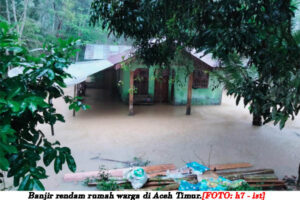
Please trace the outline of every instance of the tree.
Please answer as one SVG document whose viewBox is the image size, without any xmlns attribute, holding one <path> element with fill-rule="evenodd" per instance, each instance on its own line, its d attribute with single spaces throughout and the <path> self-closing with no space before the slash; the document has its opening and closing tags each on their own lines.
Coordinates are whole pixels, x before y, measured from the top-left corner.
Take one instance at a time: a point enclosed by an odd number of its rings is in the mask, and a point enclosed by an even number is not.
<svg viewBox="0 0 300 200">
<path fill-rule="evenodd" d="M 224 71 L 224 76 L 220 79 L 228 90 L 228 94 L 236 96 L 238 104 L 240 99 L 244 99 L 245 106 L 250 104 L 250 111 L 256 119 L 263 117 L 263 124 L 272 121 L 276 124 L 280 122 L 280 127 L 283 128 L 286 120 L 298 114 L 300 107 L 300 50 L 291 34 L 292 18 L 296 9 L 290 0 L 261 0 L 257 1 L 247 0 L 222 0 L 214 1 L 208 0 L 198 1 L 190 0 L 186 1 L 174 0 L 114 0 L 93 0 L 90 21 L 93 26 L 102 21 L 102 27 L 107 29 L 118 37 L 132 38 L 137 49 L 137 56 L 143 60 L 145 64 L 169 65 L 178 49 L 195 49 L 200 52 L 211 53 L 221 61 Z M 251 78 L 244 76 L 244 72 L 256 68 L 257 76 Z M 237 72 L 243 79 L 243 84 L 235 85 L 241 78 L 234 76 Z M 231 77 L 233 82 L 224 81 L 226 77 Z"/>
<path fill-rule="evenodd" d="M 5 3 L 6 7 L 6 10 L 7 18 L 9 25 L 11 23 L 10 14 L 9 6 L 8 1 L 9 0 L 5 0 L 6 5 Z"/>
<path fill-rule="evenodd" d="M 43 45 L 44 42 L 52 41 L 59 37 L 65 39 L 72 37 L 75 38 L 80 38 L 83 43 L 119 43 L 123 44 L 127 42 L 121 39 L 117 40 L 112 36 L 108 38 L 108 31 L 104 30 L 100 27 L 89 27 L 89 17 L 90 7 L 92 0 L 50 0 L 46 1 L 42 0 L 0 0 L 0 18 L 6 19 L 6 21 L 14 26 L 16 30 L 22 37 L 22 41 L 30 48 L 38 48 Z"/>
<path fill-rule="evenodd" d="M 69 148 L 65 147 L 61 147 L 59 142 L 50 143 L 44 133 L 36 127 L 39 124 L 49 124 L 52 128 L 57 121 L 65 122 L 63 115 L 57 113 L 52 103 L 53 98 L 64 97 L 65 101 L 70 104 L 70 109 L 85 109 L 88 107 L 81 103 L 79 98 L 72 98 L 64 95 L 62 88 L 66 87 L 63 79 L 70 76 L 64 69 L 68 67 L 77 50 L 76 49 L 77 42 L 73 40 L 59 40 L 59 44 L 47 44 L 40 55 L 36 56 L 29 52 L 27 48 L 19 44 L 19 37 L 7 23 L 0 22 L 0 169 L 7 172 L 7 177 L 13 177 L 14 186 L 19 188 L 19 190 L 44 190 L 44 187 L 40 180 L 47 178 L 46 171 L 39 161 L 42 160 L 44 165 L 48 166 L 53 163 L 56 174 L 61 170 L 65 162 L 73 173 L 76 169 L 76 165 Z M 13 77 L 9 77 L 8 70 L 16 67 L 23 67 L 23 73 Z"/>
<path fill-rule="evenodd" d="M 299 30 L 295 32 L 294 35 L 295 40 L 299 46 L 300 44 L 300 30 Z"/>
<path fill-rule="evenodd" d="M 29 0 L 26 0 L 22 1 L 23 7 L 22 14 L 18 19 L 17 9 L 15 0 L 11 0 L 11 4 L 13 12 L 13 15 L 14 21 L 16 25 L 16 29 L 19 35 L 19 40 L 21 40 L 23 32 L 27 17 L 27 10 L 29 2 Z M 7 11 L 7 16 L 9 23 L 10 21 L 10 17 L 9 10 L 8 5 L 9 7 L 8 1 L 6 1 Z"/>
</svg>

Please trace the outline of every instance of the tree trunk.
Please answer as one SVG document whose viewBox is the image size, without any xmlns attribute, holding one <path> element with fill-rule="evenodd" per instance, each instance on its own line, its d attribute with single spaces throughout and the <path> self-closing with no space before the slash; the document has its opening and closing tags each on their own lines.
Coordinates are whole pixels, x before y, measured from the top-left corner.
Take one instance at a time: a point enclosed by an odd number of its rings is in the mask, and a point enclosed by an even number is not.
<svg viewBox="0 0 300 200">
<path fill-rule="evenodd" d="M 8 0 L 6 0 L 6 10 L 8 23 L 11 24 L 11 21 L 9 7 Z"/>
<path fill-rule="evenodd" d="M 16 29 L 19 34 L 20 32 L 18 22 L 16 10 L 15 0 L 12 0 L 12 5 L 14 20 L 16 25 Z"/>
<path fill-rule="evenodd" d="M 55 33 L 55 26 L 56 18 L 56 14 L 53 15 L 53 20 L 52 29 L 52 33 Z M 56 6 L 54 1 L 53 0 L 53 5 L 52 3 L 54 14 L 56 12 Z"/>
<path fill-rule="evenodd" d="M 298 173 L 298 177 L 296 185 L 299 189 L 300 187 L 300 165 L 299 163 Z"/>
<path fill-rule="evenodd" d="M 24 9 L 22 22 L 19 34 L 20 36 L 20 40 L 22 37 L 22 36 L 24 28 L 26 22 L 27 14 L 27 10 L 29 2 L 29 0 L 24 0 Z"/>
<path fill-rule="evenodd" d="M 253 114 L 253 124 L 252 122 L 253 126 L 261 126 L 262 124 L 262 120 L 261 115 Z"/>
<path fill-rule="evenodd" d="M 59 31 L 61 30 L 63 22 L 59 17 L 58 19 L 58 23 L 56 33 L 56 37 L 59 38 L 60 36 Z"/>
<path fill-rule="evenodd" d="M 63 23 L 63 18 L 62 20 L 58 14 L 57 10 L 59 10 L 59 8 L 55 3 L 55 1 L 53 1 L 53 8 L 55 15 L 54 13 L 53 29 L 56 36 L 58 38 L 60 37 L 60 33 L 58 32 L 62 29 Z"/>
</svg>

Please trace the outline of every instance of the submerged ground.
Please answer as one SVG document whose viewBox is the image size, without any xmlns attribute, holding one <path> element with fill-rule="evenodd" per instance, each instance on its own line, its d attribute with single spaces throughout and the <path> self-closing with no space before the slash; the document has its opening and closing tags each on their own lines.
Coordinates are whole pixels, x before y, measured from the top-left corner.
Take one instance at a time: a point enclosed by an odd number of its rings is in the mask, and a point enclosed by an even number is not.
<svg viewBox="0 0 300 200">
<path fill-rule="evenodd" d="M 98 170 L 100 165 L 104 165 L 108 168 L 123 167 L 121 163 L 102 161 L 98 157 L 124 161 L 131 160 L 135 157 L 141 157 L 146 160 L 150 160 L 152 164 L 174 163 L 178 167 L 184 166 L 186 162 L 193 161 L 215 164 L 238 162 L 250 162 L 257 168 L 272 168 L 281 179 L 285 175 L 297 175 L 298 167 L 300 160 L 300 117 L 288 122 L 286 128 L 281 131 L 272 124 L 254 128 L 251 124 L 251 116 L 246 108 L 242 106 L 235 106 L 234 99 L 223 95 L 222 106 L 192 106 L 192 116 L 185 116 L 185 106 L 175 106 L 163 104 L 158 104 L 151 106 L 134 106 L 135 116 L 128 117 L 128 106 L 118 101 L 112 101 L 104 91 L 96 89 L 88 89 L 85 100 L 92 108 L 87 111 L 81 111 L 74 117 L 62 100 L 57 100 L 55 104 L 60 112 L 66 117 L 66 123 L 58 123 L 55 128 L 55 139 L 59 140 L 64 146 L 70 147 L 77 163 L 78 172 L 83 171 L 93 171 Z M 63 175 L 70 172 L 65 165 L 64 170 L 56 176 L 52 165 L 48 170 L 49 178 L 43 182 L 48 190 L 91 190 L 80 183 L 64 183 Z M 44 126 L 40 128 L 50 137 L 50 127 Z M 73 88 L 67 88 L 65 93 L 72 95 Z M 209 160 L 209 152 L 212 152 Z"/>
</svg>

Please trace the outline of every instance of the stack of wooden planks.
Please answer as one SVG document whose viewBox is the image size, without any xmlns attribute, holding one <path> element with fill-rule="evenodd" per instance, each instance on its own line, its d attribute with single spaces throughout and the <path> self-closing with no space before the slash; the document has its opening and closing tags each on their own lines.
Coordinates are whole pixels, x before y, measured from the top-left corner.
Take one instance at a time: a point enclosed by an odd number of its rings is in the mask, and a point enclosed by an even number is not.
<svg viewBox="0 0 300 200">
<path fill-rule="evenodd" d="M 258 190 L 285 190 L 286 186 L 284 182 L 278 179 L 273 169 L 248 169 L 254 167 L 249 163 L 231 163 L 229 164 L 223 164 L 213 165 L 209 166 L 209 167 L 213 173 L 205 173 L 206 178 L 213 177 L 215 178 L 214 174 L 221 176 L 230 180 L 234 180 L 243 179 L 248 183 L 250 187 L 256 188 Z M 141 190 L 178 190 L 179 184 L 174 181 L 168 184 L 163 182 L 159 182 L 156 187 L 146 184 Z M 197 183 L 197 177 L 193 175 L 188 177 L 184 179 L 192 183 Z M 151 180 L 150 178 L 150 182 L 154 182 Z"/>
<path fill-rule="evenodd" d="M 241 179 L 245 180 L 251 187 L 257 188 L 257 190 L 282 190 L 286 189 L 285 183 L 277 178 L 273 169 L 248 169 L 254 167 L 249 163 L 231 163 L 227 164 L 212 165 L 208 167 L 212 170 L 205 173 L 202 177 L 208 178 L 212 177 L 213 178 L 221 176 L 230 180 L 234 180 Z M 162 165 L 158 165 L 143 167 L 148 176 L 148 182 L 140 190 L 160 190 L 165 191 L 178 190 L 179 183 L 170 178 L 166 177 L 168 170 L 170 173 L 174 172 L 178 172 L 174 164 L 164 164 Z M 85 172 L 73 174 L 67 174 L 63 177 L 65 181 L 82 181 L 92 177 L 92 181 L 88 182 L 88 186 L 96 186 L 98 182 L 95 182 L 99 176 L 98 170 L 93 172 Z M 123 179 L 123 174 L 128 168 L 122 169 L 113 169 L 106 172 L 110 174 L 115 181 L 116 179 L 119 185 L 129 183 Z M 188 181 L 193 184 L 197 183 L 197 176 L 190 173 L 190 170 L 185 171 L 179 171 L 187 176 L 184 178 L 179 179 Z"/>
<path fill-rule="evenodd" d="M 218 175 L 228 179 L 231 180 L 243 179 L 244 180 L 252 187 L 265 190 L 282 190 L 286 189 L 286 185 L 285 185 L 284 181 L 279 180 L 275 173 L 273 169 L 257 169 L 253 170 L 235 170 L 224 172 L 221 171 L 217 172 Z"/>
<path fill-rule="evenodd" d="M 147 174 L 149 178 L 159 176 L 165 176 L 167 171 L 170 170 L 175 170 L 176 168 L 177 167 L 173 164 L 163 164 L 161 165 L 157 165 L 142 167 L 145 171 Z M 64 176 L 64 181 L 68 182 L 73 181 L 83 181 L 87 179 L 91 179 L 96 178 L 98 177 L 100 172 L 98 171 L 91 171 L 89 172 L 82 172 L 78 173 L 66 174 Z M 126 171 L 130 168 L 124 168 L 120 169 L 115 169 L 107 170 L 104 172 L 111 175 L 111 177 L 118 179 L 122 179 L 125 171 Z"/>
</svg>

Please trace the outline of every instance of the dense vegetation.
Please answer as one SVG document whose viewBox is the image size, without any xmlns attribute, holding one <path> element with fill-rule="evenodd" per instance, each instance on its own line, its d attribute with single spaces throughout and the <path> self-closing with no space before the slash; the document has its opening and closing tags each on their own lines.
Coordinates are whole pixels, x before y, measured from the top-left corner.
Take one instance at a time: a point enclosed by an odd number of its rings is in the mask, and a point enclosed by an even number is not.
<svg viewBox="0 0 300 200">
<path fill-rule="evenodd" d="M 250 111 L 254 116 L 254 124 L 259 125 L 262 117 L 264 124 L 274 120 L 275 124 L 279 123 L 282 129 L 288 118 L 294 118 L 298 113 L 300 109 L 300 49 L 292 35 L 292 20 L 296 8 L 294 3 L 290 0 L 261 0 L 257 1 L 249 0 L 221 0 L 217 1 L 205 0 L 200 1 L 160 0 L 119 0 L 115 1 L 105 0 L 94 0 L 92 4 L 91 23 L 95 25 L 99 22 L 117 36 L 123 36 L 127 38 L 132 38 L 137 49 L 137 54 L 147 65 L 169 65 L 174 58 L 176 51 L 184 49 L 194 49 L 211 53 L 222 62 L 223 74 L 219 74 L 219 79 L 225 86 L 229 95 L 234 95 L 237 99 L 237 104 L 242 98 L 245 106 L 250 105 Z"/>
<path fill-rule="evenodd" d="M 89 13 L 91 0 L 84 1 L 74 0 L 0 0 L 0 134 L 0 170 L 8 173 L 0 173 L 0 183 L 4 182 L 5 176 L 13 178 L 14 186 L 22 190 L 45 190 L 41 180 L 47 178 L 46 171 L 39 161 L 42 160 L 44 165 L 48 166 L 53 163 L 56 174 L 61 170 L 65 162 L 71 171 L 76 171 L 76 165 L 69 148 L 60 146 L 60 142 L 50 143 L 45 134 L 38 129 L 38 124 L 49 124 L 49 129 L 54 135 L 54 126 L 57 121 L 64 121 L 64 117 L 57 113 L 52 103 L 52 99 L 62 97 L 70 105 L 70 109 L 84 109 L 88 107 L 80 102 L 80 98 L 65 96 L 62 88 L 67 87 L 62 80 L 70 75 L 65 73 L 64 69 L 68 67 L 75 57 L 79 43 L 75 40 L 68 38 L 81 38 L 81 43 L 115 43 L 114 37 L 107 38 L 107 30 L 100 27 L 89 27 Z M 21 67 L 24 73 L 14 77 L 8 77 L 8 70 Z M 125 42 L 119 39 L 118 43 Z"/>
<path fill-rule="evenodd" d="M 62 97 L 70 104 L 70 109 L 86 109 L 87 107 L 81 103 L 79 98 L 75 97 L 65 96 L 62 88 L 66 87 L 63 79 L 70 76 L 63 70 L 70 65 L 72 59 L 77 51 L 76 47 L 78 43 L 73 40 L 59 40 L 58 44 L 49 43 L 42 49 L 38 56 L 34 55 L 25 47 L 19 44 L 19 35 L 6 23 L 0 21 L 0 170 L 7 171 L 7 177 L 13 177 L 13 182 L 15 187 L 19 186 L 19 190 L 44 190 L 44 187 L 40 180 L 47 178 L 46 171 L 39 161 L 43 160 L 43 165 L 48 166 L 53 163 L 56 174 L 61 170 L 64 163 L 67 163 L 70 170 L 74 172 L 76 169 L 76 165 L 69 148 L 65 147 L 61 147 L 59 142 L 50 143 L 47 139 L 46 135 L 39 129 L 37 125 L 42 124 L 48 124 L 53 136 L 54 134 L 54 124 L 58 121 L 64 122 L 64 117 L 57 113 L 52 103 L 52 99 Z M 16 76 L 10 77 L 8 71 L 13 68 L 23 69 L 23 73 Z M 2 178 L 4 174 L 0 173 Z"/>
<path fill-rule="evenodd" d="M 113 37 L 107 38 L 108 33 L 107 30 L 100 27 L 89 27 L 89 17 L 90 7 L 92 0 L 46 0 L 0 0 L 0 18 L 7 21 L 9 23 L 14 25 L 21 38 L 26 44 L 30 48 L 42 46 L 44 42 L 50 42 L 57 38 L 80 38 L 83 43 L 124 43 L 125 41 L 121 39 L 117 41 Z"/>
</svg>

